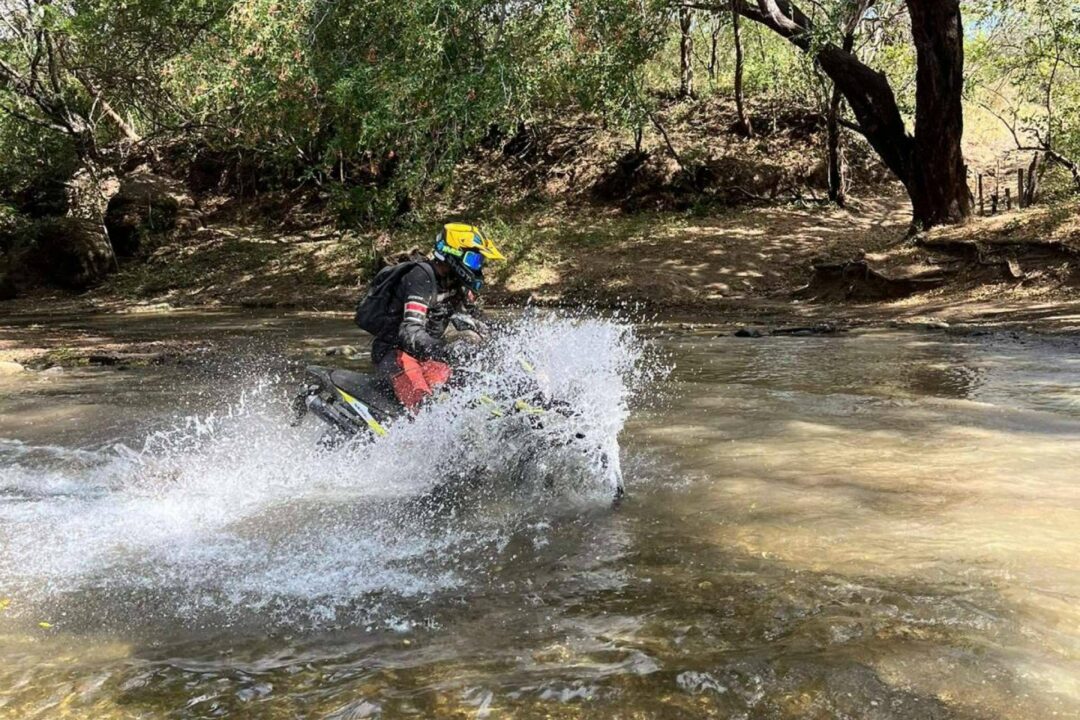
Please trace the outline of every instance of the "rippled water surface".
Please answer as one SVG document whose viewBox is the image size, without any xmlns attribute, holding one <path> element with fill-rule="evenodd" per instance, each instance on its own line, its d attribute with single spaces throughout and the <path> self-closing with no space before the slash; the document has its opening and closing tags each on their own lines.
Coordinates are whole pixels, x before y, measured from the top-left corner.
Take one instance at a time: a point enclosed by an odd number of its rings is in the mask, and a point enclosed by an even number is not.
<svg viewBox="0 0 1080 720">
<path fill-rule="evenodd" d="M 341 318 L 220 315 L 70 319 L 107 338 L 164 335 L 204 340 L 215 349 L 205 357 L 153 368 L 91 368 L 0 379 L 0 700 L 0 718 L 328 717 L 1080 718 L 1080 355 L 1072 339 L 884 331 L 821 337 L 732 338 L 661 325 L 633 329 L 607 319 L 570 322 L 537 318 L 489 363 L 502 373 L 521 352 L 541 366 L 554 393 L 572 400 L 590 444 L 619 444 L 628 497 L 612 508 L 609 479 L 554 426 L 520 440 L 451 402 L 375 446 L 326 454 L 315 448 L 315 428 L 288 429 L 285 404 L 299 360 L 327 361 L 318 346 L 356 340 Z M 460 486 L 460 502 L 434 507 L 417 500 L 448 478 Z"/>
</svg>

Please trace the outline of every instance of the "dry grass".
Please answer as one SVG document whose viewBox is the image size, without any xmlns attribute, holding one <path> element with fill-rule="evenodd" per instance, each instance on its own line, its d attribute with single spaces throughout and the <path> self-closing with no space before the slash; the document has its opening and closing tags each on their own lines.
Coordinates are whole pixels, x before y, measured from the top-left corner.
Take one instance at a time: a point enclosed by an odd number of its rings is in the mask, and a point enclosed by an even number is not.
<svg viewBox="0 0 1080 720">
<path fill-rule="evenodd" d="M 882 308 L 884 312 L 917 313 L 935 316 L 946 320 L 1031 322 L 1063 328 L 1080 325 L 1080 298 L 1077 270 L 1080 265 L 1080 203 L 1074 201 L 975 219 L 963 226 L 936 229 L 927 235 L 921 247 L 898 247 L 873 259 L 876 265 L 894 274 L 910 274 L 921 268 L 937 268 L 948 273 L 948 282 L 940 288 L 907 298 Z"/>
<path fill-rule="evenodd" d="M 763 100 L 751 105 L 756 135 L 748 140 L 735 132 L 736 116 L 732 101 L 714 97 L 695 101 L 673 102 L 655 114 L 660 126 L 644 126 L 638 155 L 629 129 L 605 126 L 597 117 L 577 116 L 539 123 L 514 138 L 503 138 L 464 161 L 455 173 L 456 181 L 440 201 L 443 213 L 462 213 L 495 207 L 529 212 L 542 205 L 577 208 L 604 206 L 632 210 L 708 210 L 760 204 L 762 198 L 781 204 L 799 198 L 818 198 L 826 194 L 825 130 L 822 118 L 806 108 L 777 107 Z M 866 191 L 890 180 L 888 173 L 865 144 L 852 141 L 846 154 L 854 183 Z"/>
<path fill-rule="evenodd" d="M 158 248 L 143 262 L 126 267 L 96 294 L 103 297 L 120 295 L 176 305 L 225 305 L 319 307 L 350 301 L 367 269 L 371 242 L 327 228 L 314 235 L 273 233 L 258 225 L 224 225 L 205 228 L 188 236 L 172 239 Z"/>
<path fill-rule="evenodd" d="M 1061 330 L 1080 326 L 1080 299 L 1073 276 L 1074 258 L 1062 257 L 1060 247 L 1080 249 L 1080 207 L 1076 202 L 977 219 L 962 227 L 937 229 L 928 235 L 927 242 L 966 243 L 985 250 L 985 256 L 966 259 L 904 241 L 910 210 L 904 195 L 895 192 L 858 202 L 850 209 L 796 207 L 747 208 L 711 215 L 665 212 L 622 213 L 547 208 L 506 221 L 495 215 L 474 218 L 490 229 L 511 260 L 494 276 L 487 296 L 497 303 L 540 302 L 622 304 L 685 310 L 695 318 L 707 316 L 736 323 L 760 322 L 899 319 L 1027 323 Z M 367 271 L 373 244 L 388 243 L 391 248 L 426 242 L 428 228 L 377 239 L 328 232 L 285 235 L 229 224 L 176 239 L 158 249 L 149 263 L 127 267 L 110 284 L 88 296 L 66 300 L 30 298 L 5 305 L 14 313 L 45 310 L 82 313 L 89 309 L 121 310 L 135 305 L 149 309 L 191 306 L 238 305 L 350 311 Z M 891 303 L 791 304 L 790 292 L 807 282 L 814 259 L 848 259 L 860 256 L 894 277 L 952 269 L 945 286 Z M 1018 280 L 1004 276 L 1001 257 L 1018 257 L 1025 276 Z"/>
<path fill-rule="evenodd" d="M 654 127 L 644 133 L 641 155 L 624 178 L 618 175 L 634 145 L 629 132 L 604 129 L 586 118 L 563 119 L 512 140 L 513 152 L 503 152 L 509 137 L 468 159 L 456 172 L 457 183 L 440 194 L 438 216 L 471 221 L 485 227 L 511 259 L 489 275 L 488 296 L 498 303 L 543 302 L 641 303 L 650 307 L 685 307 L 696 312 L 771 299 L 776 306 L 787 303 L 790 293 L 807 282 L 816 259 L 846 260 L 861 256 L 888 275 L 910 277 L 956 270 L 945 287 L 886 306 L 862 307 L 868 313 L 964 312 L 964 307 L 1071 302 L 1073 261 L 1061 262 L 1056 246 L 1080 247 L 1080 209 L 1075 202 L 978 219 L 963 227 L 936 230 L 928 235 L 929 243 L 969 244 L 998 258 L 1021 245 L 1022 280 L 1002 278 L 1001 266 L 958 260 L 942 250 L 903 242 L 911 211 L 901 187 L 883 180 L 881 166 L 863 146 L 851 146 L 856 195 L 847 210 L 819 204 L 823 155 L 820 122 L 808 113 L 771 108 L 756 119 L 759 136 L 749 141 L 731 132 L 735 117 L 729 104 L 715 100 L 670 105 L 660 116 L 683 167 Z M 167 239 L 141 262 L 132 263 L 83 301 L 112 309 L 133 300 L 176 307 L 230 305 L 350 310 L 380 254 L 430 243 L 435 223 L 378 235 L 341 232 L 309 197 L 265 197 L 253 203 L 202 198 L 204 209 L 210 206 L 208 228 Z M 970 127 L 968 155 L 983 170 L 1001 167 L 1008 148 L 1000 127 L 975 114 Z"/>
<path fill-rule="evenodd" d="M 1039 206 L 1015 212 L 1008 212 L 992 217 L 978 218 L 963 226 L 937 229 L 930 234 L 931 239 L 978 242 L 986 245 L 1005 244 L 1021 242 L 1032 244 L 1063 243 L 1072 245 L 1080 249 L 1080 204 L 1072 202 L 1045 206 Z"/>
</svg>

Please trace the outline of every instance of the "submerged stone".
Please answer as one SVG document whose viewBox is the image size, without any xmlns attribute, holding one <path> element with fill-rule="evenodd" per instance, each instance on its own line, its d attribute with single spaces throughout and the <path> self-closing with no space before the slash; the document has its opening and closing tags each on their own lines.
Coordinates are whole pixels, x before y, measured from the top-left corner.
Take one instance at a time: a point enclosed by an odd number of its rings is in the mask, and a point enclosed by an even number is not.
<svg viewBox="0 0 1080 720">
<path fill-rule="evenodd" d="M 16 362 L 8 361 L 0 361 L 0 375 L 13 375 L 25 372 L 25 367 Z"/>
</svg>

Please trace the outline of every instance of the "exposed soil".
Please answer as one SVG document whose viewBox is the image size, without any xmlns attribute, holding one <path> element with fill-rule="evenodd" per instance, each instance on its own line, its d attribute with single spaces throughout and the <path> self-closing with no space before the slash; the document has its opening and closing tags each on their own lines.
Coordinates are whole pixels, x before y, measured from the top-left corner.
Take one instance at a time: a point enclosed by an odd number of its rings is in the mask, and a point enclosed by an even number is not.
<svg viewBox="0 0 1080 720">
<path fill-rule="evenodd" d="M 551 304 L 629 307 L 723 325 L 885 322 L 1033 322 L 1052 330 L 1076 326 L 1076 270 L 1080 255 L 1080 206 L 1077 201 L 1003 214 L 909 239 L 910 206 L 901 187 L 886 180 L 869 151 L 856 145 L 848 149 L 856 188 L 845 210 L 821 202 L 821 126 L 807 113 L 771 111 L 755 125 L 760 135 L 749 141 L 730 131 L 735 115 L 723 103 L 707 101 L 670 107 L 659 119 L 667 134 L 647 133 L 636 148 L 633 138 L 586 122 L 522 129 L 513 137 L 491 137 L 456 173 L 467 180 L 433 200 L 445 218 L 479 223 L 496 239 L 510 261 L 489 271 L 486 297 L 491 305 Z M 392 232 L 362 234 L 337 229 L 324 201 L 310 191 L 266 191 L 251 199 L 200 193 L 189 177 L 182 207 L 192 217 L 168 233 L 144 237 L 107 282 L 82 295 L 22 287 L 19 299 L 0 302 L 0 312 L 21 318 L 94 312 L 171 312 L 180 308 L 236 307 L 349 312 L 379 258 L 410 247 L 429 247 L 435 223 Z M 146 346 L 126 351 L 138 362 L 159 362 L 170 350 Z M 96 348 L 103 363 L 111 349 L 86 341 L 80 363 Z M 14 357 L 12 347 L 0 345 L 0 360 Z M 42 343 L 65 342 L 42 334 Z"/>
<path fill-rule="evenodd" d="M 907 200 L 894 191 L 883 196 L 853 203 L 848 210 L 831 207 L 789 205 L 778 207 L 743 209 L 708 217 L 662 214 L 641 216 L 631 227 L 605 217 L 575 218 L 565 230 L 562 218 L 547 218 L 542 226 L 563 239 L 548 239 L 546 243 L 561 258 L 538 277 L 511 273 L 503 289 L 509 298 L 547 301 L 628 302 L 663 308 L 696 308 L 703 311 L 718 301 L 785 296 L 806 282 L 814 259 L 883 250 L 901 239 L 910 221 Z"/>
<path fill-rule="evenodd" d="M 1026 210 L 906 239 L 908 212 L 904 196 L 896 192 L 855 203 L 847 210 L 790 206 L 741 210 L 704 218 L 682 213 L 538 213 L 500 229 L 511 259 L 487 294 L 492 304 L 510 306 L 524 303 L 625 308 L 638 317 L 653 317 L 745 335 L 827 332 L 868 325 L 905 324 L 980 333 L 987 325 L 1052 332 L 1080 332 L 1080 295 L 1076 291 L 1076 248 L 1080 247 L 1080 216 L 1075 205 Z M 330 312 L 346 327 L 364 269 L 349 260 L 361 240 L 329 231 L 274 234 L 245 225 L 211 226 L 157 250 L 149 263 L 130 266 L 106 286 L 80 296 L 41 293 L 0 305 L 9 320 L 0 323 L 0 362 L 18 362 L 32 369 L 90 364 L 112 366 L 184 362 L 194 353 L 212 351 L 196 339 L 151 335 L 120 338 L 95 331 L 93 322 L 71 324 L 74 318 L 104 314 L 170 315 L 192 309 L 242 306 Z"/>
<path fill-rule="evenodd" d="M 493 136 L 455 172 L 462 180 L 449 189 L 443 205 L 449 213 L 479 206 L 494 198 L 502 208 L 517 208 L 537 203 L 612 208 L 630 212 L 730 208 L 804 200 L 814 202 L 826 195 L 827 171 L 824 156 L 824 121 L 818 114 L 799 108 L 759 106 L 754 116 L 755 137 L 747 139 L 734 130 L 738 120 L 731 101 L 707 97 L 699 101 L 673 104 L 655 115 L 655 125 L 646 128 L 639 139 L 628 132 L 604 128 L 597 120 L 586 118 L 521 127 L 513 137 Z M 866 145 L 851 142 L 845 155 L 852 184 L 872 192 L 892 178 Z"/>
</svg>

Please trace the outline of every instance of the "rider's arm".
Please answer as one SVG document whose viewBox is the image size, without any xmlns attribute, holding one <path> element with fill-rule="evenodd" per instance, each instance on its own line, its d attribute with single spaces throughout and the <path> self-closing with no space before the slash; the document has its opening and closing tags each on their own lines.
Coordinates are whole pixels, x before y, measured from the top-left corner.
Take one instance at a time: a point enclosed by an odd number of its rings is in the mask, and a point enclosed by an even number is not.
<svg viewBox="0 0 1080 720">
<path fill-rule="evenodd" d="M 404 298 L 404 310 L 403 319 L 398 331 L 398 343 L 402 350 L 418 359 L 441 358 L 445 353 L 446 344 L 443 340 L 430 334 L 427 328 L 429 311 L 436 302 L 438 290 L 429 273 L 420 267 L 416 267 L 401 279 Z"/>
</svg>

